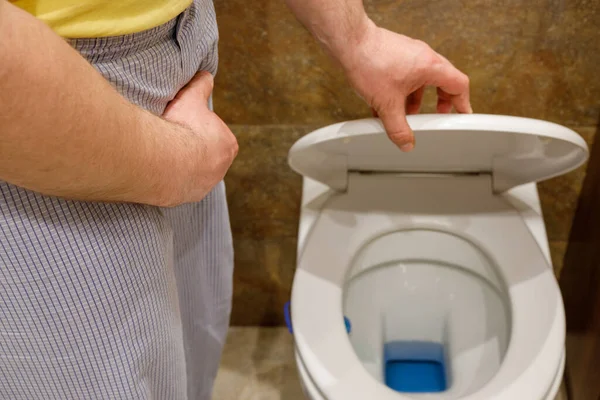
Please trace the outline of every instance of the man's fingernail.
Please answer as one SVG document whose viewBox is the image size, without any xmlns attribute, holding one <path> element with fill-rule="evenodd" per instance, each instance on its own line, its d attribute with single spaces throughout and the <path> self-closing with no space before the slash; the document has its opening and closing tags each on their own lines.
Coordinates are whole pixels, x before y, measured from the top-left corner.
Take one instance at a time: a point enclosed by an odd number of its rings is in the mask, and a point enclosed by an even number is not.
<svg viewBox="0 0 600 400">
<path fill-rule="evenodd" d="M 470 104 L 469 107 L 469 113 L 472 114 L 473 114 L 473 110 Z"/>
<path fill-rule="evenodd" d="M 400 149 L 405 152 L 409 152 L 410 151 L 414 148 L 414 144 L 412 143 L 407 143 L 401 146 L 400 145 Z"/>
</svg>

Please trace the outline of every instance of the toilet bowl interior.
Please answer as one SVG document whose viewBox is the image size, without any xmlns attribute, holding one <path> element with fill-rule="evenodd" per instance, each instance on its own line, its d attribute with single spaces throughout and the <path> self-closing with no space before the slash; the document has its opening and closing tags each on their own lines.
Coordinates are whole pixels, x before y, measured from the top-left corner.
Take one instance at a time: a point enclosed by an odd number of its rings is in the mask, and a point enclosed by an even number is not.
<svg viewBox="0 0 600 400">
<path fill-rule="evenodd" d="M 543 224 L 540 214 L 525 213 L 527 202 L 519 201 L 520 207 L 490 192 L 490 176 L 422 176 L 386 174 L 351 174 L 348 193 L 329 195 L 312 214 L 313 202 L 303 208 L 301 231 L 298 261 L 291 298 L 291 317 L 298 357 L 315 386 L 325 399 L 403 399 L 424 398 L 415 391 L 424 387 L 401 387 L 403 394 L 385 384 L 389 370 L 409 371 L 411 377 L 422 365 L 414 361 L 429 362 L 422 371 L 431 384 L 425 398 L 451 400 L 466 398 L 483 399 L 489 398 L 541 400 L 554 380 L 564 345 L 564 317 L 558 285 L 537 240 L 529 227 Z M 342 321 L 344 316 L 349 317 L 352 328 L 349 336 Z M 432 386 L 440 381 L 441 373 L 447 390 Z"/>
<path fill-rule="evenodd" d="M 506 285 L 502 281 L 498 269 L 484 251 L 462 237 L 446 232 L 421 229 L 413 229 L 387 233 L 372 240 L 358 251 L 348 271 L 344 287 L 343 310 L 352 323 L 350 342 L 359 359 L 374 378 L 399 392 L 422 393 L 444 392 L 450 398 L 462 397 L 476 392 L 496 374 L 507 351 L 510 335 L 510 309 Z"/>
</svg>

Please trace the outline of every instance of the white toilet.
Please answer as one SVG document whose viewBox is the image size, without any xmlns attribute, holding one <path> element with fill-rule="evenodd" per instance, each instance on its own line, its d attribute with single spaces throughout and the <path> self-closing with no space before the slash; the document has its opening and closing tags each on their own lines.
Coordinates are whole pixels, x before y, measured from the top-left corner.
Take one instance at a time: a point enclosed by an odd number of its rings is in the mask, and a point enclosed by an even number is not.
<svg viewBox="0 0 600 400">
<path fill-rule="evenodd" d="M 409 122 L 416 135 L 416 149 L 410 153 L 402 153 L 389 140 L 379 119 L 367 119 L 336 124 L 315 131 L 299 139 L 289 151 L 289 165 L 304 177 L 297 264 L 291 299 L 291 319 L 301 380 L 308 398 L 315 400 L 401 400 L 416 399 L 531 400 L 554 399 L 564 371 L 565 316 L 561 295 L 551 267 L 548 244 L 535 182 L 563 174 L 583 164 L 589 155 L 585 141 L 570 129 L 544 121 L 496 115 L 451 115 L 410 115 Z"/>
</svg>

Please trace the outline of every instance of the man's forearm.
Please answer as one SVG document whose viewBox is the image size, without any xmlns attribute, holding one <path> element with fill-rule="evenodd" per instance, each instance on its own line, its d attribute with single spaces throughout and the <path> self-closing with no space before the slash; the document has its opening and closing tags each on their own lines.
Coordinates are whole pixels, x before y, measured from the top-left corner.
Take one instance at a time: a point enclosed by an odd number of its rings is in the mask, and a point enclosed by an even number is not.
<svg viewBox="0 0 600 400">
<path fill-rule="evenodd" d="M 153 204 L 169 203 L 168 193 L 182 169 L 187 169 L 186 158 L 193 157 L 197 139 L 185 129 L 142 110 L 127 101 L 113 89 L 107 81 L 73 49 L 40 21 L 3 0 L 0 0 L 0 179 L 41 193 L 82 200 L 139 202 Z"/>
<path fill-rule="evenodd" d="M 362 0 L 284 0 L 301 23 L 308 29 L 324 48 L 334 59 L 343 64 L 347 62 L 348 51 L 360 42 L 365 32 L 372 23 L 365 12 Z"/>
</svg>

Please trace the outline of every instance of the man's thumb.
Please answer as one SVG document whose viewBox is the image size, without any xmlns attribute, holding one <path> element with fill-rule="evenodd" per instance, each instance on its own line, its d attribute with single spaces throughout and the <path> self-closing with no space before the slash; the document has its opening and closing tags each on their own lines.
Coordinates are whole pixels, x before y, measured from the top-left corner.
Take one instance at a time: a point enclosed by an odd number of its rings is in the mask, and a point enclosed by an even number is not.
<svg viewBox="0 0 600 400">
<path fill-rule="evenodd" d="M 379 110 L 378 113 L 382 121 L 390 140 L 394 143 L 404 152 L 411 151 L 414 147 L 415 139 L 414 134 L 407 121 L 403 103 L 399 108 L 391 110 Z"/>
</svg>

